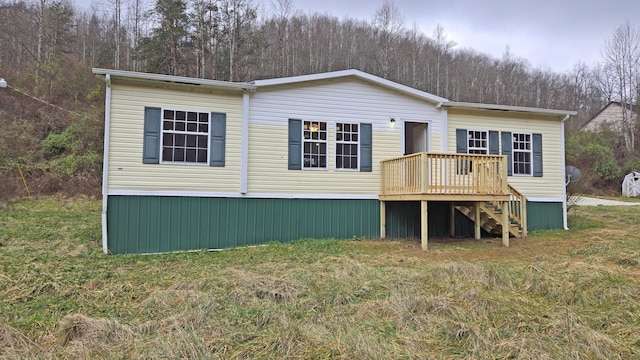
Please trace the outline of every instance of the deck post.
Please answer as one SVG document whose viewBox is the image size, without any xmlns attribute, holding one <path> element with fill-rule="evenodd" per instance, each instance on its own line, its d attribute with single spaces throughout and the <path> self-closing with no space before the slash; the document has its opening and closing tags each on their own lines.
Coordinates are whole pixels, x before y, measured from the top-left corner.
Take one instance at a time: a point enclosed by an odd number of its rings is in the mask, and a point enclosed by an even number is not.
<svg viewBox="0 0 640 360">
<path fill-rule="evenodd" d="M 455 237 L 455 204 L 454 202 L 450 202 L 450 224 L 449 233 L 450 237 Z"/>
<path fill-rule="evenodd" d="M 382 238 L 386 238 L 386 206 L 385 201 L 380 201 L 380 237 Z"/>
<path fill-rule="evenodd" d="M 480 202 L 475 201 L 477 202 L 474 202 L 474 239 L 476 240 L 480 240 L 481 238 L 481 221 Z"/>
<path fill-rule="evenodd" d="M 428 201 L 422 199 L 421 204 L 421 242 L 422 250 L 428 250 Z"/>
<path fill-rule="evenodd" d="M 420 172 L 421 189 L 421 193 L 425 194 L 428 190 L 428 160 L 427 153 L 423 152 L 421 153 L 420 154 L 420 166 L 421 174 Z"/>
<path fill-rule="evenodd" d="M 509 247 L 509 229 L 510 225 L 509 218 L 509 201 L 502 201 L 502 232 L 503 244 L 505 247 Z"/>
</svg>

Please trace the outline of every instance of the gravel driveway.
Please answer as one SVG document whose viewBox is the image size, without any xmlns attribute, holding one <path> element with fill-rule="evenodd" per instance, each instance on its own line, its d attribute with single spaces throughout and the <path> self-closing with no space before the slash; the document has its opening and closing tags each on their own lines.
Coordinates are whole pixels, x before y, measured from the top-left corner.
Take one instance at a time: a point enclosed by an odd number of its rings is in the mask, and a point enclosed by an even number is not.
<svg viewBox="0 0 640 360">
<path fill-rule="evenodd" d="M 600 205 L 607 206 L 640 206 L 640 202 L 627 202 L 611 200 L 578 196 L 577 195 L 576 200 L 571 204 L 582 206 L 596 206 Z"/>
</svg>

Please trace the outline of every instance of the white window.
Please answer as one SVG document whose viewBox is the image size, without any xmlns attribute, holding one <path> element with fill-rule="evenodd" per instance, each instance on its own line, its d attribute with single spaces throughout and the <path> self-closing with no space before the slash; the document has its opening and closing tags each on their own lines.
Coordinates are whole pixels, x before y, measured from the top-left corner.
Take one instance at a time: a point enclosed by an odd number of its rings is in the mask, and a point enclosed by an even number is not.
<svg viewBox="0 0 640 360">
<path fill-rule="evenodd" d="M 203 112 L 183 111 L 164 109 L 162 119 L 162 162 L 187 163 L 199 163 L 208 164 L 209 132 L 210 117 L 208 113 Z"/>
<path fill-rule="evenodd" d="M 468 154 L 488 154 L 488 131 L 468 130 Z"/>
<path fill-rule="evenodd" d="M 513 160 L 513 174 L 526 175 L 532 175 L 532 147 L 531 134 L 521 133 L 513 133 L 513 152 L 512 156 Z"/>
<path fill-rule="evenodd" d="M 311 121 L 304 121 L 303 126 L 303 168 L 308 169 L 327 169 L 327 122 Z"/>
<path fill-rule="evenodd" d="M 336 169 L 347 169 L 358 170 L 359 131 L 359 124 L 340 123 L 336 123 L 336 163 L 335 165 Z"/>
</svg>

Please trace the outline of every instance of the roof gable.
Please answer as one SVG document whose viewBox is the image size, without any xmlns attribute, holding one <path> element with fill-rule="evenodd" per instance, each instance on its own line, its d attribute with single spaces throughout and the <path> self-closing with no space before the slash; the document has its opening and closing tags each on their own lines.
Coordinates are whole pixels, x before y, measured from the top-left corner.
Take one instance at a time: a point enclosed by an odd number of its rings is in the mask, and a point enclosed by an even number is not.
<svg viewBox="0 0 640 360">
<path fill-rule="evenodd" d="M 322 80 L 327 80 L 352 77 L 356 78 L 387 88 L 425 100 L 435 104 L 443 103 L 449 100 L 414 88 L 381 78 L 377 76 L 353 69 L 345 70 L 323 73 L 305 75 L 272 79 L 256 80 L 252 82 L 257 88 L 282 85 L 297 84 Z"/>
</svg>

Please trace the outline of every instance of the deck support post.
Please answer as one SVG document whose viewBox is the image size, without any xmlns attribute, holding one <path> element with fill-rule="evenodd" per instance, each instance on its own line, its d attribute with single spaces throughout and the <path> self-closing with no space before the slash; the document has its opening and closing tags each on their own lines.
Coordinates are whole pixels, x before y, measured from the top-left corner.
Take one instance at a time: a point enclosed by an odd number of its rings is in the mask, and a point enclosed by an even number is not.
<svg viewBox="0 0 640 360">
<path fill-rule="evenodd" d="M 428 201 L 422 199 L 421 204 L 421 242 L 422 250 L 428 250 L 428 233 L 429 235 L 428 228 Z"/>
<path fill-rule="evenodd" d="M 385 201 L 380 201 L 380 237 L 382 238 L 386 238 L 386 206 Z"/>
<path fill-rule="evenodd" d="M 509 247 L 509 229 L 510 225 L 509 216 L 509 201 L 502 201 L 502 210 L 501 208 L 502 216 L 502 234 L 503 244 L 505 247 Z"/>
<path fill-rule="evenodd" d="M 449 225 L 450 223 L 449 233 L 450 237 L 455 237 L 455 210 L 456 210 L 454 202 L 450 202 L 450 220 Z"/>
<path fill-rule="evenodd" d="M 481 238 L 481 219 L 480 202 L 475 201 L 473 206 L 474 210 L 474 239 L 476 240 L 480 240 Z"/>
</svg>

